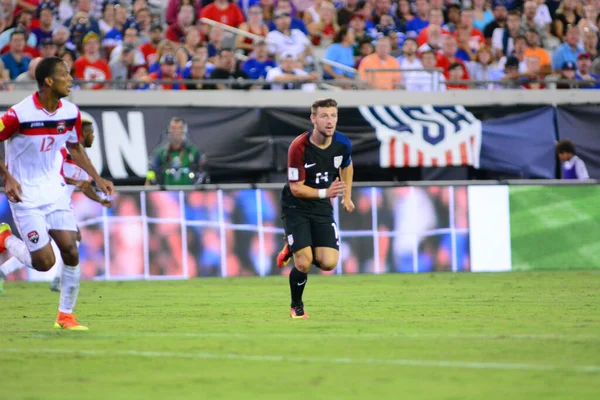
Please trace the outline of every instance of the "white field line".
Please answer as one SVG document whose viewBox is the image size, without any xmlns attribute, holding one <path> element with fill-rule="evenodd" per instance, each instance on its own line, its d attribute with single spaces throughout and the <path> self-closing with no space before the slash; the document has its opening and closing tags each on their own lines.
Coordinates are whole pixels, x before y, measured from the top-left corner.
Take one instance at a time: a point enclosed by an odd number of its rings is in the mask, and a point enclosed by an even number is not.
<svg viewBox="0 0 600 400">
<path fill-rule="evenodd" d="M 222 332 L 151 332 L 121 333 L 98 333 L 90 332 L 89 335 L 95 338 L 158 337 L 183 338 L 224 338 L 247 339 L 276 338 L 337 338 L 363 340 L 374 339 L 399 339 L 403 338 L 414 339 L 464 339 L 495 340 L 538 340 L 587 341 L 600 341 L 600 335 L 538 334 L 504 334 L 500 333 L 480 334 L 458 333 L 335 333 L 320 333 L 316 332 L 292 333 L 248 332 L 244 333 Z M 55 337 L 60 332 L 36 334 L 23 334 L 19 332 L 4 332 L 8 335 L 17 335 L 21 338 L 48 338 Z"/>
<path fill-rule="evenodd" d="M 64 349 L 29 349 L 3 348 L 0 353 L 31 354 L 80 355 L 95 357 L 109 357 L 122 356 L 152 358 L 174 358 L 208 360 L 222 360 L 264 362 L 300 363 L 370 365 L 384 365 L 418 367 L 457 368 L 483 370 L 487 369 L 496 370 L 541 371 L 554 371 L 565 370 L 589 373 L 600 373 L 600 366 L 560 366 L 513 363 L 481 362 L 430 360 L 384 359 L 368 358 L 364 359 L 344 358 L 328 358 L 296 357 L 272 355 L 249 355 L 230 353 L 197 353 L 142 351 L 129 350 L 121 351 L 86 350 Z"/>
</svg>

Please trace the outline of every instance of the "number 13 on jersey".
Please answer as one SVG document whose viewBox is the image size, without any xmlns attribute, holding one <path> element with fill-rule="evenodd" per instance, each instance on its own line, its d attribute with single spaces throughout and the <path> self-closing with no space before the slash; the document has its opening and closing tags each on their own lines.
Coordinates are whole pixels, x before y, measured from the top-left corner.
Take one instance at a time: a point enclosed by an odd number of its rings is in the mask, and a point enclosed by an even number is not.
<svg viewBox="0 0 600 400">
<path fill-rule="evenodd" d="M 40 148 L 40 152 L 47 152 L 51 150 L 55 140 L 53 137 L 49 136 L 50 137 L 45 137 L 42 141 L 41 147 Z"/>
</svg>

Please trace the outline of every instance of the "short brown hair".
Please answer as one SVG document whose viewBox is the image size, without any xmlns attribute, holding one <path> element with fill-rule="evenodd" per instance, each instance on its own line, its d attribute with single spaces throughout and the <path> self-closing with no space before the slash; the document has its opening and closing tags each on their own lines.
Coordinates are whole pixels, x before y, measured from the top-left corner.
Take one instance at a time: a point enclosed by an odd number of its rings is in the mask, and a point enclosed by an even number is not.
<svg viewBox="0 0 600 400">
<path fill-rule="evenodd" d="M 338 107 L 337 101 L 331 98 L 327 98 L 325 99 L 319 99 L 314 102 L 311 107 L 311 112 L 314 116 L 317 112 L 318 108 L 323 107 L 323 108 L 330 107 Z"/>
<path fill-rule="evenodd" d="M 569 140 L 560 140 L 555 146 L 555 150 L 557 154 L 568 153 L 570 153 L 574 155 L 576 154 L 575 145 Z"/>
</svg>

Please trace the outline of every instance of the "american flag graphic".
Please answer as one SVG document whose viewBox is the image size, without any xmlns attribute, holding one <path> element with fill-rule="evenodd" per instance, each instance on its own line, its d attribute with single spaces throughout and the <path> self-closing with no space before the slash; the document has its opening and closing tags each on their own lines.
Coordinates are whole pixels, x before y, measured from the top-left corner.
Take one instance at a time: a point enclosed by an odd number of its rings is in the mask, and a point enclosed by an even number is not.
<svg viewBox="0 0 600 400">
<path fill-rule="evenodd" d="M 380 167 L 423 167 L 470 166 L 479 167 L 479 161 L 482 137 L 482 129 L 481 122 L 462 106 L 449 106 L 445 107 L 433 106 L 409 107 L 376 105 L 359 107 L 359 111 L 375 130 L 377 138 L 380 142 Z"/>
</svg>

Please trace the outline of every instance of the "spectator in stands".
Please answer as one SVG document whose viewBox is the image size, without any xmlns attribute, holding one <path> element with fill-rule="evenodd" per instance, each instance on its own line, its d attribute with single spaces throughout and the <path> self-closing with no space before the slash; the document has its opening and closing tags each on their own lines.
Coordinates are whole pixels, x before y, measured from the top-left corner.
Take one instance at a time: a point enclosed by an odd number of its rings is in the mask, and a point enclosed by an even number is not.
<svg viewBox="0 0 600 400">
<path fill-rule="evenodd" d="M 527 70 L 527 65 L 525 53 L 527 48 L 527 41 L 526 37 L 522 35 L 518 35 L 514 41 L 514 51 L 512 55 L 514 57 L 519 61 L 519 73 L 524 74 Z M 507 56 L 501 58 L 498 62 L 498 68 L 503 69 L 505 64 L 507 60 Z"/>
<path fill-rule="evenodd" d="M 110 54 L 110 60 L 113 60 L 119 56 L 122 51 L 123 46 L 128 45 L 132 45 L 134 48 L 134 65 L 145 65 L 145 58 L 142 52 L 138 48 L 140 44 L 139 41 L 139 33 L 135 25 L 127 28 L 124 32 L 123 39 L 122 43 L 115 47 Z"/>
<path fill-rule="evenodd" d="M 566 61 L 562 66 L 559 77 L 559 81 L 556 85 L 556 89 L 573 89 L 579 86 L 573 82 L 565 82 L 568 81 L 573 81 L 576 79 L 576 75 L 577 67 L 575 62 L 571 61 Z"/>
<path fill-rule="evenodd" d="M 451 33 L 455 33 L 460 25 L 460 15 L 461 9 L 459 5 L 455 4 L 450 4 L 447 8 L 446 19 L 447 23 L 442 27 L 446 29 Z"/>
<path fill-rule="evenodd" d="M 318 75 L 314 72 L 309 74 L 301 69 L 293 67 L 297 60 L 294 54 L 289 52 L 285 52 L 281 54 L 278 67 L 273 68 L 267 73 L 266 82 L 287 82 L 285 83 L 273 83 L 271 86 L 271 90 L 283 90 L 300 89 L 304 91 L 312 91 L 316 90 L 316 86 L 313 82 L 318 81 Z"/>
<path fill-rule="evenodd" d="M 487 81 L 492 80 L 493 76 L 492 77 L 493 72 L 496 68 L 492 51 L 490 46 L 482 45 L 477 52 L 474 58 L 474 61 L 467 62 L 467 67 L 469 75 L 473 81 Z M 474 87 L 480 89 L 484 89 L 488 87 L 489 83 L 476 83 Z"/>
<path fill-rule="evenodd" d="M 407 0 L 399 0 L 397 9 L 396 14 L 397 26 L 401 29 L 406 32 L 406 28 L 407 24 L 415 18 L 415 15 L 413 14 L 410 2 Z M 364 3 L 369 4 L 368 1 Z"/>
<path fill-rule="evenodd" d="M 144 57 L 146 65 L 150 65 L 157 61 L 156 56 L 157 50 L 159 45 L 163 38 L 163 30 L 162 25 L 158 24 L 154 24 L 150 31 L 150 40 L 139 47 L 139 49 L 142 53 Z"/>
<path fill-rule="evenodd" d="M 239 27 L 240 30 L 265 38 L 270 31 L 264 22 L 262 8 L 258 5 L 253 5 L 248 8 L 248 18 L 247 22 L 243 22 Z M 242 49 L 247 56 L 253 49 L 254 39 L 242 36 L 243 35 L 237 35 L 236 40 L 236 49 Z"/>
<path fill-rule="evenodd" d="M 43 58 L 53 57 L 57 55 L 57 47 L 54 42 L 52 38 L 46 38 L 42 40 L 40 48 L 40 57 Z"/>
<path fill-rule="evenodd" d="M 237 27 L 246 20 L 240 8 L 237 4 L 231 3 L 227 0 L 215 0 L 214 2 L 202 8 L 200 15 L 200 18 L 205 18 L 222 23 L 229 26 L 238 28 Z"/>
<path fill-rule="evenodd" d="M 105 50 L 109 55 L 113 48 L 120 44 L 123 39 L 123 32 L 129 25 L 131 21 L 128 20 L 128 16 L 127 12 L 126 7 L 119 7 L 121 6 L 115 8 L 115 19 L 114 24 L 112 29 L 107 32 L 104 36 L 102 40 L 102 46 Z"/>
<path fill-rule="evenodd" d="M 150 81 L 148 70 L 145 65 L 137 66 L 133 67 L 133 75 L 132 79 L 138 83 L 128 83 L 128 89 L 135 90 L 148 90 L 150 87 L 149 83 Z"/>
<path fill-rule="evenodd" d="M 469 77 L 465 63 L 463 61 L 456 57 L 456 55 L 458 48 L 456 39 L 452 36 L 444 36 L 442 40 L 442 51 L 438 59 L 437 66 L 444 69 L 444 74 L 447 80 L 449 77 L 449 68 L 451 64 L 458 63 L 463 66 L 463 80 L 468 80 Z"/>
<path fill-rule="evenodd" d="M 100 30 L 98 22 L 90 13 L 92 9 L 92 0 L 77 0 L 77 4 L 76 11 L 72 18 L 71 18 L 65 22 L 65 26 L 73 27 L 79 24 L 84 24 L 90 27 L 88 31 L 92 31 L 98 35 L 100 35 Z"/>
<path fill-rule="evenodd" d="M 591 56 L 589 53 L 584 52 L 579 54 L 577 61 L 577 66 L 578 70 L 575 75 L 575 79 L 580 81 L 584 81 L 585 83 L 579 85 L 580 88 L 589 89 L 600 89 L 600 79 L 596 74 L 591 73 L 591 69 L 592 65 Z"/>
<path fill-rule="evenodd" d="M 483 30 L 483 34 L 486 40 L 486 42 L 489 46 L 493 46 L 492 39 L 493 35 L 496 28 L 504 29 L 506 27 L 507 17 L 507 10 L 504 4 L 499 1 L 495 1 L 493 7 L 493 13 L 494 19 L 486 25 L 485 29 Z"/>
<path fill-rule="evenodd" d="M 0 91 L 9 91 L 13 90 L 13 86 L 15 86 L 8 83 L 11 81 L 9 71 L 5 68 L 2 60 L 0 57 Z"/>
<path fill-rule="evenodd" d="M 443 11 L 440 9 L 435 9 L 431 8 L 429 12 L 429 25 L 420 31 L 420 32 L 416 39 L 417 45 L 421 46 L 427 42 L 429 29 L 433 26 L 438 26 L 441 30 L 442 35 L 448 35 L 451 33 L 447 30 L 442 28 L 444 22 Z"/>
<path fill-rule="evenodd" d="M 156 83 L 156 81 L 178 81 L 182 80 L 181 76 L 177 72 L 177 66 L 175 57 L 170 54 L 164 54 L 160 60 L 160 69 L 157 71 L 149 74 L 148 78 L 150 82 L 154 82 L 151 86 L 152 89 L 165 90 L 185 90 L 185 85 L 178 83 Z"/>
<path fill-rule="evenodd" d="M 99 48 L 99 40 L 98 35 L 94 32 L 88 32 L 83 39 L 83 55 L 74 62 L 75 77 L 77 80 L 96 81 L 102 82 L 111 79 L 111 73 L 109 65 L 105 60 L 101 58 Z M 104 88 L 104 84 L 100 83 L 87 83 L 82 86 L 84 88 L 96 90 Z"/>
<path fill-rule="evenodd" d="M 599 29 L 597 23 L 599 14 L 597 6 L 594 4 L 589 4 L 584 6 L 583 11 L 584 9 L 584 17 L 579 21 L 578 26 L 582 35 L 585 31 L 585 28 L 589 28 L 589 29 L 594 31 L 594 32 L 598 33 Z"/>
<path fill-rule="evenodd" d="M 351 17 L 349 27 L 353 30 L 355 38 L 355 49 L 354 53 L 355 59 L 360 56 L 360 44 L 366 42 L 372 42 L 373 38 L 366 33 L 365 28 L 365 20 L 364 16 L 360 13 L 354 13 Z"/>
<path fill-rule="evenodd" d="M 126 81 L 132 79 L 135 66 L 135 55 L 134 51 L 136 50 L 135 46 L 131 44 L 125 44 L 122 49 L 119 55 L 112 59 L 111 60 L 109 65 L 111 71 L 112 79 L 118 81 Z M 126 88 L 126 84 L 121 84 L 117 87 L 121 89 Z"/>
<path fill-rule="evenodd" d="M 37 82 L 35 76 L 35 70 L 42 58 L 38 57 L 33 59 L 29 64 L 28 71 L 21 74 L 14 81 L 19 83 L 16 87 L 17 90 L 32 92 L 38 90 Z"/>
<path fill-rule="evenodd" d="M 184 70 L 187 63 L 192 60 L 193 57 L 198 55 L 197 50 L 200 43 L 200 33 L 198 29 L 192 26 L 187 32 L 185 38 L 184 45 L 180 47 L 176 51 L 176 57 L 178 65 L 180 71 Z"/>
<path fill-rule="evenodd" d="M 456 57 L 461 60 L 467 62 L 471 60 L 474 56 L 476 52 L 470 45 L 471 38 L 471 34 L 470 29 L 461 26 L 455 33 L 457 42 L 457 48 Z"/>
<path fill-rule="evenodd" d="M 309 6 L 305 11 L 301 12 L 304 24 L 308 27 L 309 24 L 315 22 L 319 22 L 320 18 L 319 9 L 322 2 L 327 0 L 312 0 L 312 5 Z"/>
<path fill-rule="evenodd" d="M 421 60 L 417 56 L 418 47 L 415 38 L 406 38 L 403 43 L 402 50 L 402 56 L 398 58 L 399 65 L 402 70 L 402 83 L 405 88 L 407 86 L 407 82 L 411 80 L 413 75 L 420 71 L 403 71 L 406 70 L 422 70 L 423 68 Z"/>
<path fill-rule="evenodd" d="M 242 69 L 250 79 L 265 79 L 269 70 L 276 67 L 276 63 L 269 57 L 267 44 L 263 40 L 255 44 L 251 57 L 246 60 L 242 65 Z"/>
<path fill-rule="evenodd" d="M 166 31 L 165 36 L 166 39 L 171 41 L 178 45 L 180 45 L 184 41 L 185 35 L 188 29 L 192 26 L 193 22 L 194 14 L 194 8 L 190 5 L 182 5 L 177 15 L 177 22 L 169 26 Z"/>
<path fill-rule="evenodd" d="M 579 29 L 575 26 L 569 26 L 566 31 L 564 43 L 555 50 L 552 56 L 552 68 L 555 70 L 560 70 L 565 63 L 571 61 L 569 62 L 575 63 L 579 54 L 584 50 L 578 47 L 579 35 Z M 566 2 L 570 0 L 562 0 Z"/>
<path fill-rule="evenodd" d="M 224 33 L 223 29 L 219 26 L 212 26 L 208 35 L 207 49 L 208 51 L 208 58 L 211 60 L 215 58 L 223 47 Z"/>
<path fill-rule="evenodd" d="M 547 0 L 536 0 L 537 7 L 536 11 L 536 15 L 534 21 L 539 25 L 543 26 L 545 30 L 548 37 L 551 35 L 552 23 L 552 17 L 550 13 L 549 9 L 545 2 Z"/>
<path fill-rule="evenodd" d="M 27 10 L 23 10 L 16 18 L 15 26 L 5 30 L 0 34 L 0 54 L 3 54 L 8 51 L 7 47 L 9 44 L 12 32 L 16 30 L 22 31 L 25 35 L 26 41 L 26 45 L 33 48 L 37 48 L 37 37 L 34 35 L 30 35 L 29 28 L 31 24 L 32 18 L 32 12 Z"/>
<path fill-rule="evenodd" d="M 506 28 L 498 28 L 494 30 L 492 41 L 492 47 L 494 51 L 496 59 L 499 59 L 506 55 L 512 54 L 514 50 L 514 38 L 521 34 L 521 18 L 520 13 L 516 10 L 512 10 L 508 12 Z"/>
<path fill-rule="evenodd" d="M 473 0 L 472 4 L 473 10 L 473 27 L 483 33 L 483 32 L 488 24 L 494 21 L 494 15 L 489 9 L 486 0 Z"/>
<path fill-rule="evenodd" d="M 525 58 L 529 57 L 534 56 L 538 58 L 540 62 L 540 70 L 542 74 L 546 75 L 551 73 L 551 59 L 547 51 L 540 47 L 539 37 L 536 30 L 530 29 L 526 35 L 527 43 L 527 47 L 524 54 Z"/>
<path fill-rule="evenodd" d="M 390 55 L 397 57 L 401 55 L 401 49 L 399 46 L 399 42 L 403 41 L 406 35 L 402 33 L 399 33 L 393 17 L 390 15 L 382 15 L 379 21 L 379 24 L 375 28 L 377 29 L 372 33 L 376 37 L 385 36 L 389 37 L 392 45 Z"/>
<path fill-rule="evenodd" d="M 157 61 L 149 65 L 149 69 L 148 70 L 150 74 L 160 70 L 160 61 L 164 55 L 171 54 L 174 58 L 175 56 L 177 46 L 169 40 L 164 40 L 160 42 L 157 48 L 156 59 Z"/>
<path fill-rule="evenodd" d="M 445 77 L 441 72 L 432 70 L 436 67 L 437 58 L 436 53 L 430 49 L 426 49 L 421 54 L 421 61 L 422 65 L 425 70 L 412 72 L 409 78 L 405 80 L 404 84 L 407 91 L 432 92 L 446 91 Z"/>
<path fill-rule="evenodd" d="M 448 73 L 449 77 L 448 82 L 446 82 L 446 88 L 449 90 L 453 90 L 457 89 L 464 90 L 468 89 L 468 85 L 465 83 L 458 83 L 457 81 L 463 80 L 463 75 L 465 75 L 466 71 L 463 64 L 457 62 L 450 64 Z"/>
<path fill-rule="evenodd" d="M 231 49 L 221 49 L 219 52 L 215 62 L 215 68 L 210 77 L 211 79 L 220 80 L 233 80 L 231 81 L 249 79 L 245 72 L 241 70 L 233 52 Z M 238 84 L 227 85 L 219 83 L 215 85 L 217 89 L 240 89 L 245 90 L 250 88 L 250 85 L 237 83 Z M 215 89 L 215 86 L 211 87 Z"/>
<path fill-rule="evenodd" d="M 421 31 L 429 25 L 430 6 L 428 0 L 415 0 L 416 17 L 406 24 L 406 32 L 407 36 L 412 37 L 418 36 Z"/>
<path fill-rule="evenodd" d="M 526 71 L 521 79 L 522 83 L 522 87 L 526 89 L 544 89 L 547 87 L 543 81 L 544 77 L 541 72 L 541 64 L 539 58 L 536 56 L 531 56 L 526 59 Z"/>
<path fill-rule="evenodd" d="M 355 40 L 353 31 L 345 26 L 342 26 L 334 38 L 333 43 L 328 47 L 324 59 L 331 61 L 353 68 L 355 63 L 354 58 L 354 47 Z M 354 79 L 354 73 L 337 67 L 333 67 L 325 63 L 323 67 L 325 74 L 325 79 L 343 80 Z"/>
<path fill-rule="evenodd" d="M 576 154 L 576 149 L 574 144 L 569 140 L 560 140 L 555 146 L 555 150 L 562 164 L 562 179 L 578 179 L 580 180 L 589 179 L 589 175 L 584 162 Z"/>
<path fill-rule="evenodd" d="M 65 26 L 61 26 L 54 30 L 52 39 L 57 48 L 57 53 L 60 57 L 65 51 L 75 51 L 75 46 L 69 41 L 70 37 L 70 32 Z"/>
<path fill-rule="evenodd" d="M 119 3 L 118 0 L 104 0 L 102 6 L 102 18 L 98 22 L 101 33 L 104 36 L 114 28 L 116 24 L 116 7 Z"/>
<path fill-rule="evenodd" d="M 310 43 L 306 35 L 297 29 L 290 29 L 291 21 L 290 15 L 288 13 L 281 11 L 277 11 L 274 15 L 276 30 L 270 32 L 267 36 L 267 40 L 269 43 L 269 53 L 276 55 L 285 52 L 293 53 L 294 57 L 300 60 L 304 60 L 305 57 L 310 54 Z"/>
<path fill-rule="evenodd" d="M 562 41 L 563 41 L 568 33 L 569 27 L 576 27 L 581 18 L 578 12 L 578 0 L 562 0 L 559 7 L 556 11 L 554 18 L 554 32 L 555 36 Z"/>
<path fill-rule="evenodd" d="M 13 25 L 15 6 L 17 1 L 9 0 L 0 0 L 0 32 L 2 32 L 9 27 Z M 0 81 L 2 80 L 2 76 L 0 76 Z M 0 91 L 2 86 L 0 82 Z"/>
<path fill-rule="evenodd" d="M 27 71 L 31 58 L 23 53 L 26 44 L 25 33 L 20 30 L 14 30 L 11 34 L 9 43 L 10 47 L 10 51 L 1 56 L 2 61 L 5 69 L 9 71 L 10 79 L 14 79 L 22 73 Z"/>
<path fill-rule="evenodd" d="M 177 20 L 178 11 L 182 5 L 187 4 L 192 5 L 194 10 L 194 21 L 199 16 L 202 8 L 202 0 L 168 0 L 166 9 L 165 14 L 167 24 L 169 25 L 176 24 Z"/>
<path fill-rule="evenodd" d="M 302 19 L 296 17 L 293 12 L 292 5 L 289 0 L 278 0 L 273 15 L 279 11 L 284 12 L 290 14 L 291 18 L 291 22 L 290 29 L 297 29 L 301 31 L 306 35 L 308 35 L 308 31 Z M 269 22 L 268 26 L 270 31 L 275 30 L 276 28 L 275 24 L 274 19 Z"/>
<path fill-rule="evenodd" d="M 402 77 L 398 60 L 390 55 L 391 47 L 391 41 L 389 37 L 383 36 L 377 40 L 375 53 L 368 56 L 364 57 L 359 66 L 359 72 L 362 80 L 368 82 L 368 88 L 378 90 L 395 90 L 401 83 Z M 398 70 L 397 72 L 393 71 L 367 71 L 374 69 L 387 69 Z"/>
<path fill-rule="evenodd" d="M 437 25 L 431 24 L 427 29 L 427 39 L 426 43 L 420 46 L 418 52 L 420 53 L 427 50 L 433 50 L 437 54 L 441 50 L 442 40 L 443 39 L 442 32 L 442 28 Z"/>
<path fill-rule="evenodd" d="M 307 25 L 307 28 L 309 32 L 312 43 L 316 46 L 326 46 L 331 43 L 336 34 L 339 29 L 339 25 L 337 23 L 337 16 L 333 4 L 327 1 L 322 1 L 318 9 L 319 13 L 319 17 L 318 21 L 314 21 Z"/>
<path fill-rule="evenodd" d="M 206 67 L 206 59 L 201 57 L 196 56 L 191 60 L 189 69 L 186 69 L 186 74 L 184 75 L 184 79 L 194 80 L 198 80 L 200 81 L 205 80 L 209 77 L 209 73 Z M 198 83 L 192 83 L 186 85 L 187 90 L 199 90 L 208 89 L 211 87 L 205 83 L 200 82 Z"/>
<path fill-rule="evenodd" d="M 358 54 L 355 58 L 356 60 L 355 65 L 355 67 L 357 70 L 363 58 L 374 53 L 374 48 L 372 42 L 372 40 L 367 40 L 359 43 L 357 47 L 358 47 Z"/>
<path fill-rule="evenodd" d="M 150 30 L 152 26 L 152 21 L 151 14 L 149 9 L 144 7 L 136 11 L 135 16 L 135 23 L 137 24 L 140 38 L 140 43 L 145 43 L 150 40 Z"/>
<path fill-rule="evenodd" d="M 351 17 L 354 13 L 358 12 L 358 6 L 359 0 L 345 0 L 342 5 L 337 12 L 337 21 L 340 26 L 349 25 Z"/>
<path fill-rule="evenodd" d="M 67 64 L 68 70 L 73 77 L 75 74 L 74 66 L 76 58 L 73 52 L 68 50 L 66 50 L 61 54 L 58 56 Z"/>
<path fill-rule="evenodd" d="M 537 11 L 537 4 L 535 0 L 527 0 L 524 5 L 524 9 L 522 17 L 522 24 L 521 31 L 526 32 L 532 29 L 536 31 L 539 37 L 540 42 L 542 45 L 546 44 L 547 38 L 546 27 L 537 23 L 535 19 Z"/>
<path fill-rule="evenodd" d="M 54 3 L 45 2 L 47 3 L 41 3 L 37 10 L 37 14 L 39 21 L 39 27 L 31 31 L 32 34 L 36 36 L 38 46 L 42 43 L 43 39 L 52 38 L 53 33 L 54 17 L 55 8 Z"/>
<path fill-rule="evenodd" d="M 485 44 L 485 39 L 482 32 L 474 27 L 474 10 L 467 8 L 462 8 L 460 15 L 460 24 L 459 28 L 467 30 L 469 39 L 468 43 L 473 53 L 477 51 L 480 45 Z M 458 38 L 458 35 L 455 31 L 455 34 Z"/>
<path fill-rule="evenodd" d="M 520 87 L 520 83 L 518 81 L 521 76 L 519 72 L 519 60 L 513 56 L 509 56 L 506 61 L 504 65 L 504 69 L 496 69 L 492 74 L 492 80 L 495 81 L 507 82 L 502 84 L 494 84 L 490 85 L 490 88 L 499 89 L 516 89 Z"/>
</svg>

